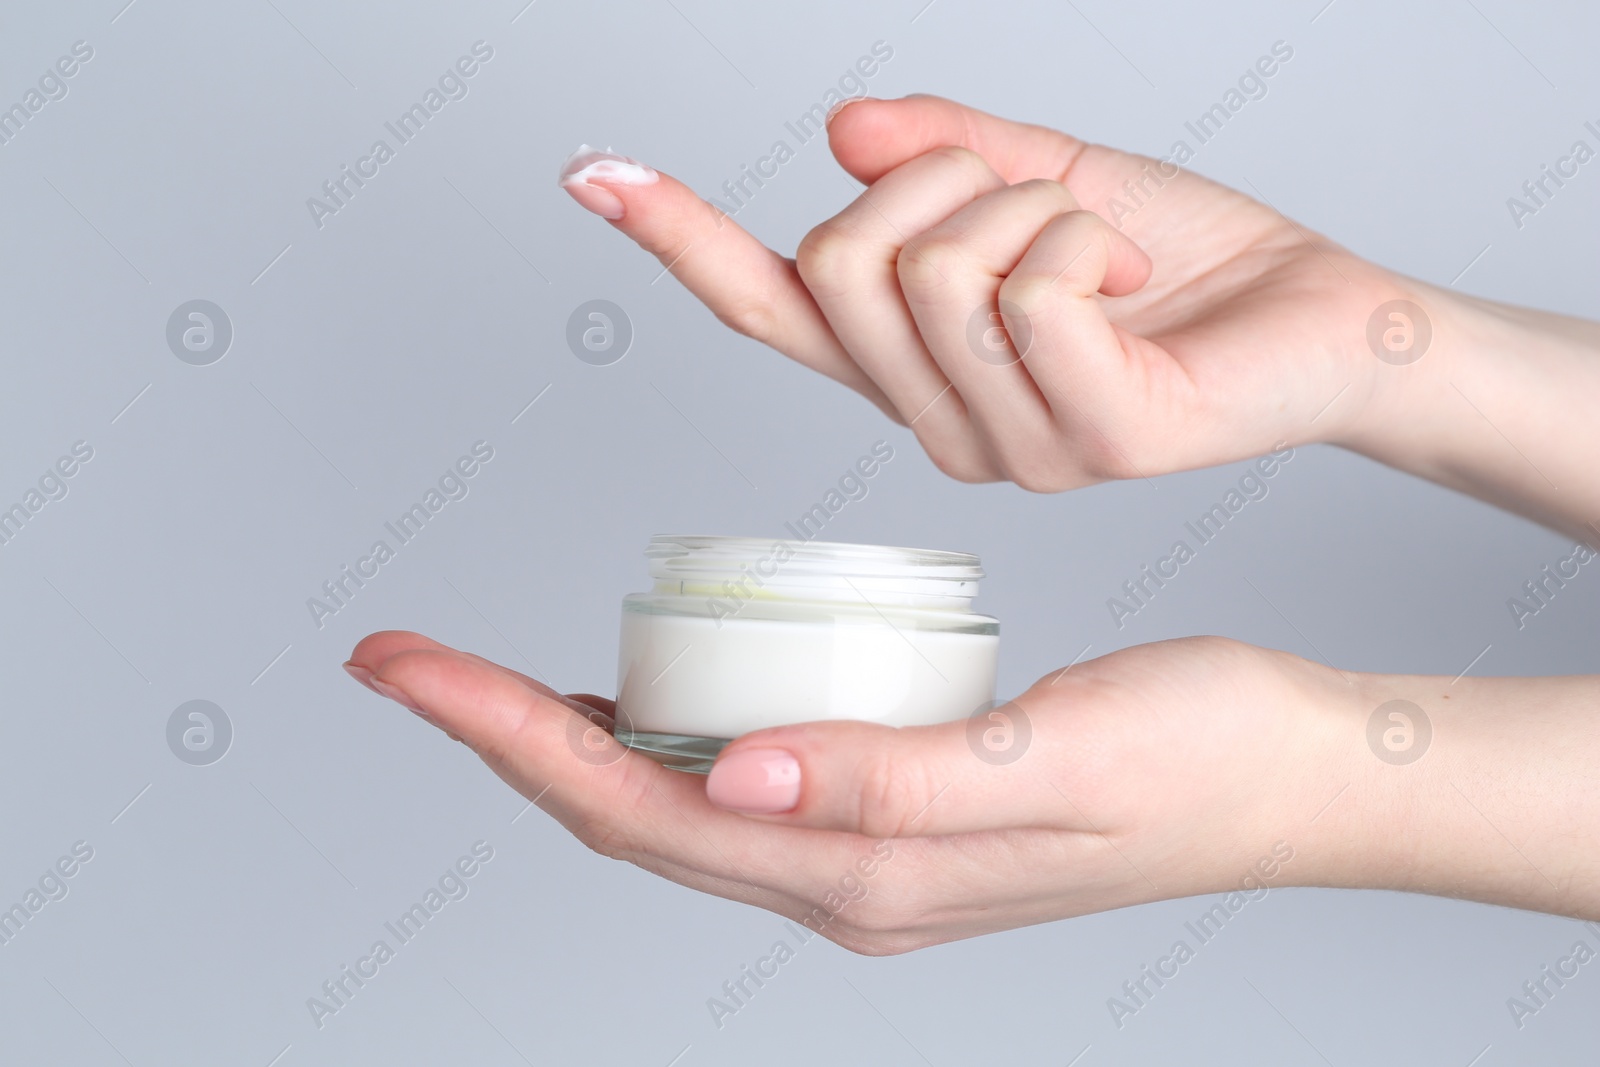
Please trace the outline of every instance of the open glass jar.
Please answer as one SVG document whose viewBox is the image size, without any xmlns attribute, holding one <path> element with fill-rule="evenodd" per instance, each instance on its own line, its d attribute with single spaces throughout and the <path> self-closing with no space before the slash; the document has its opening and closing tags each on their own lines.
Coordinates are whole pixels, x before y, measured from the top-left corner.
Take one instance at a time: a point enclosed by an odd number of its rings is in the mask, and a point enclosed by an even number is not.
<svg viewBox="0 0 1600 1067">
<path fill-rule="evenodd" d="M 773 726 L 829 719 L 865 720 L 899 727 L 963 719 L 993 702 L 998 648 L 998 621 L 970 610 L 982 572 L 977 556 L 964 553 L 850 544 L 694 535 L 653 537 L 645 553 L 654 586 L 623 600 L 615 733 L 618 740 L 676 769 L 705 773 L 726 742 L 746 732 Z"/>
</svg>

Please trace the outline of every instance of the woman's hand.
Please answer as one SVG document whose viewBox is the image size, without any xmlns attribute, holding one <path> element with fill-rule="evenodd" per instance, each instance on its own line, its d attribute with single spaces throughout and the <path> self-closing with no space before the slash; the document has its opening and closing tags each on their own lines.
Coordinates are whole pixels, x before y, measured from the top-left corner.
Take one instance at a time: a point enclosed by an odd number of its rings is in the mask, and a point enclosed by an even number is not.
<svg viewBox="0 0 1600 1067">
<path fill-rule="evenodd" d="M 708 778 L 668 771 L 607 734 L 609 700 L 563 696 L 522 675 L 410 633 L 390 630 L 365 638 L 353 652 L 350 673 L 472 747 L 501 777 L 602 855 L 625 860 L 686 886 L 778 912 L 857 952 L 883 954 L 1151 900 L 1286 885 L 1379 886 L 1437 892 L 1599 917 L 1592 841 L 1600 802 L 1587 775 L 1597 747 L 1588 715 L 1595 680 L 1402 679 L 1348 675 L 1291 656 L 1211 637 L 1135 647 L 1053 673 L 982 721 L 896 729 L 861 722 L 821 722 L 759 731 L 728 745 Z M 1403 765 L 1379 758 L 1368 737 L 1373 711 L 1394 697 L 1425 703 L 1433 725 L 1421 759 Z M 1474 704 L 1507 685 L 1543 687 L 1527 701 L 1539 714 L 1512 729 Z"/>
<path fill-rule="evenodd" d="M 936 465 L 962 481 L 1012 480 L 1030 490 L 1055 491 L 1106 479 L 1148 476 L 1261 454 L 1280 441 L 1346 440 L 1399 409 L 1381 387 L 1401 369 L 1379 361 L 1367 343 L 1367 322 L 1380 303 L 1418 296 L 1419 286 L 1373 266 L 1254 200 L 1170 164 L 1079 141 L 1055 130 L 1013 123 L 932 96 L 849 104 L 832 119 L 828 138 L 841 165 L 869 187 L 848 208 L 806 234 L 793 261 L 775 254 L 679 182 L 630 162 L 606 163 L 593 153 L 574 157 L 562 177 L 567 190 L 655 255 L 725 323 L 858 390 L 914 431 Z"/>
<path fill-rule="evenodd" d="M 1005 731 L 1022 752 L 992 751 L 966 722 L 898 729 L 857 722 L 825 722 L 760 731 L 730 745 L 707 778 L 671 771 L 623 747 L 589 719 L 609 726 L 610 701 L 562 696 L 520 674 L 405 632 L 383 632 L 364 639 L 352 654 L 352 673 L 472 746 L 499 775 L 603 855 L 628 861 L 690 887 L 765 908 L 801 922 L 854 951 L 882 954 L 1149 900 L 1236 887 L 1281 839 L 1294 851 L 1307 821 L 1338 787 L 1309 774 L 1308 761 L 1331 734 L 1317 703 L 1345 688 L 1338 674 L 1291 657 L 1220 640 L 1191 640 L 1133 649 L 1052 674 L 980 726 Z M 773 760 L 789 766 L 766 785 Z"/>
<path fill-rule="evenodd" d="M 938 467 L 965 482 L 1008 479 L 1037 492 L 1196 468 L 1263 453 L 1278 443 L 1336 443 L 1534 518 L 1576 537 L 1600 544 L 1599 421 L 1579 417 L 1574 398 L 1600 396 L 1600 327 L 1578 320 L 1491 304 L 1396 275 L 1361 259 L 1260 202 L 1174 166 L 988 115 L 937 97 L 850 103 L 831 120 L 828 139 L 841 166 L 870 187 L 841 213 L 809 232 L 793 261 L 771 251 L 683 184 L 619 157 L 576 155 L 563 172 L 564 188 L 656 256 L 726 324 L 856 389 L 912 430 Z"/>
</svg>

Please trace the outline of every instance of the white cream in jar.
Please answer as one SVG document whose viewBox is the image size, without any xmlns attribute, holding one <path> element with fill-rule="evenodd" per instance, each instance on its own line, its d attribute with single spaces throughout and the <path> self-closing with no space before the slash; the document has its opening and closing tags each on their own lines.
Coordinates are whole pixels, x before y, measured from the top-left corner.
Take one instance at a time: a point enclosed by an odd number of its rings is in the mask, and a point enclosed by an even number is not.
<svg viewBox="0 0 1600 1067">
<path fill-rule="evenodd" d="M 965 553 L 834 543 L 694 535 L 653 537 L 646 551 L 653 587 L 623 601 L 616 723 L 617 739 L 677 769 L 705 772 L 726 741 L 752 730 L 793 723 L 833 719 L 864 720 L 898 726 L 960 720 L 991 704 L 995 693 L 999 623 L 970 609 L 982 571 L 977 557 Z"/>
</svg>

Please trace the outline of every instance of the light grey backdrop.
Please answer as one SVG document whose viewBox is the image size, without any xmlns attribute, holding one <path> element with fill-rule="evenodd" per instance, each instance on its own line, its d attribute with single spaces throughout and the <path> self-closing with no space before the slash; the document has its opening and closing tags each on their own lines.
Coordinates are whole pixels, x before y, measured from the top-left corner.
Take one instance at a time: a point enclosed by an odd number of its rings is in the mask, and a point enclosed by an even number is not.
<svg viewBox="0 0 1600 1067">
<path fill-rule="evenodd" d="M 1571 1063 L 1592 1054 L 1600 979 L 1587 968 L 1519 1031 L 1505 1001 L 1586 933 L 1564 920 L 1424 897 L 1283 890 L 1248 908 L 1138 1015 L 1117 1029 L 1105 1003 L 1210 902 L 1167 902 L 874 961 L 814 941 L 720 1031 L 705 1001 L 783 932 L 775 916 L 696 894 L 592 855 L 437 732 L 352 684 L 337 665 L 367 631 L 411 627 L 580 690 L 612 687 L 619 597 L 641 586 L 646 537 L 679 530 L 777 535 L 880 436 L 898 455 L 827 531 L 835 539 L 973 549 L 989 568 L 980 606 L 1003 619 L 1006 693 L 1079 656 L 1173 635 L 1216 632 L 1365 670 L 1530 674 L 1594 670 L 1600 578 L 1586 573 L 1519 632 L 1504 601 L 1565 549 L 1558 536 L 1339 451 L 1309 448 L 1145 611 L 1118 632 L 1103 601 L 1241 473 L 1224 468 L 1049 497 L 949 482 L 867 403 L 722 328 L 652 262 L 555 188 L 556 167 L 583 140 L 668 168 L 708 196 L 760 156 L 878 40 L 894 55 L 867 84 L 875 96 L 926 90 L 1128 148 L 1160 154 L 1276 40 L 1295 55 L 1193 164 L 1385 263 L 1443 285 L 1579 314 L 1600 315 L 1600 161 L 1518 228 L 1504 202 L 1600 119 L 1592 5 L 1501 1 L 979 4 L 966 0 L 758 5 L 686 0 L 318 4 L 303 0 L 100 0 L 0 7 L 0 106 L 18 102 L 81 40 L 94 52 L 0 149 L 0 502 L 9 507 L 79 440 L 94 454 L 0 551 L 5 697 L 0 765 L 0 907 L 20 901 L 77 841 L 94 852 L 0 951 L 0 1061 L 19 1064 L 674 1063 L 683 1064 Z M 305 604 L 479 439 L 495 456 L 424 532 L 319 629 Z M 305 1004 L 480 839 L 495 854 L 428 926 L 319 1029 Z M 320 229 L 305 204 L 480 39 L 494 51 L 465 87 Z M 802 147 L 738 218 L 780 249 L 854 195 L 820 141 Z M 569 313 L 597 297 L 623 306 L 637 335 L 625 359 L 604 368 L 578 361 L 563 340 Z M 196 298 L 222 307 L 234 333 L 225 357 L 202 367 L 177 359 L 166 338 L 169 315 Z M 195 767 L 168 748 L 168 719 L 191 699 L 222 707 L 234 731 L 225 759 Z"/>
</svg>

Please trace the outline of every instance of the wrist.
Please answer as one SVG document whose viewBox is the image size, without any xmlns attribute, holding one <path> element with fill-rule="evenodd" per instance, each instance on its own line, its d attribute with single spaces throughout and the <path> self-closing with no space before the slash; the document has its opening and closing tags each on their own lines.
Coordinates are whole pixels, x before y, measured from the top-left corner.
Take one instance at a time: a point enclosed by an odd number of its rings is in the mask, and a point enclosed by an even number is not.
<svg viewBox="0 0 1600 1067">
<path fill-rule="evenodd" d="M 1390 763 L 1375 753 L 1368 741 L 1368 725 L 1374 711 L 1387 699 L 1380 677 L 1344 671 L 1284 653 L 1265 652 L 1277 660 L 1276 673 L 1286 684 L 1281 693 L 1291 736 L 1275 762 L 1274 780 L 1257 784 L 1255 818 L 1247 820 L 1253 840 L 1287 843 L 1295 855 L 1275 885 L 1353 888 L 1403 888 L 1396 881 L 1396 863 L 1404 863 L 1404 843 L 1393 838 L 1393 827 L 1414 821 L 1406 809 L 1407 793 L 1395 783 L 1405 777 L 1405 752 L 1392 756 L 1380 737 L 1377 742 Z M 1381 803 L 1381 813 L 1373 812 L 1373 803 Z M 1414 744 L 1429 745 L 1426 735 Z"/>
<path fill-rule="evenodd" d="M 1323 708 L 1323 757 L 1306 776 L 1334 798 L 1309 827 L 1295 884 L 1404 890 L 1591 918 L 1600 917 L 1600 863 L 1585 845 L 1600 823 L 1600 791 L 1592 783 L 1592 768 L 1600 753 L 1600 735 L 1589 713 L 1600 690 L 1597 678 L 1457 678 L 1353 674 L 1346 693 Z"/>
<path fill-rule="evenodd" d="M 1415 304 L 1414 340 L 1427 335 L 1427 344 L 1403 356 L 1412 362 L 1389 362 L 1375 354 L 1368 368 L 1372 376 L 1369 396 L 1356 415 L 1343 425 L 1335 443 L 1384 463 L 1521 514 L 1577 538 L 1600 539 L 1600 484 L 1588 460 L 1600 447 L 1600 424 L 1571 416 L 1574 397 L 1600 394 L 1600 327 L 1581 320 L 1493 303 L 1394 275 L 1394 294 Z"/>
<path fill-rule="evenodd" d="M 1449 381 L 1481 357 L 1488 342 L 1489 320 L 1477 299 L 1378 268 L 1376 279 L 1362 288 L 1365 299 L 1354 310 L 1360 321 L 1349 323 L 1354 350 L 1351 380 L 1366 388 L 1361 400 L 1339 425 L 1331 442 L 1397 468 L 1409 469 L 1430 459 L 1449 438 L 1460 416 L 1459 397 L 1454 397 Z"/>
<path fill-rule="evenodd" d="M 1379 884 L 1383 865 L 1374 859 L 1376 825 L 1350 816 L 1365 802 L 1352 797 L 1372 792 L 1363 783 L 1377 761 L 1366 746 L 1363 733 L 1371 694 L 1368 679 L 1283 652 L 1232 642 L 1207 650 L 1214 659 L 1228 653 L 1244 658 L 1226 703 L 1250 710 L 1225 731 L 1219 724 L 1207 732 L 1231 735 L 1211 752 L 1197 747 L 1196 756 L 1219 764 L 1205 776 L 1207 788 L 1197 808 L 1216 816 L 1192 826 L 1185 855 L 1191 877 L 1183 886 L 1188 893 L 1234 891 L 1251 875 L 1272 889 L 1293 886 L 1358 887 Z M 1155 878 L 1165 888 L 1169 879 Z"/>
</svg>

